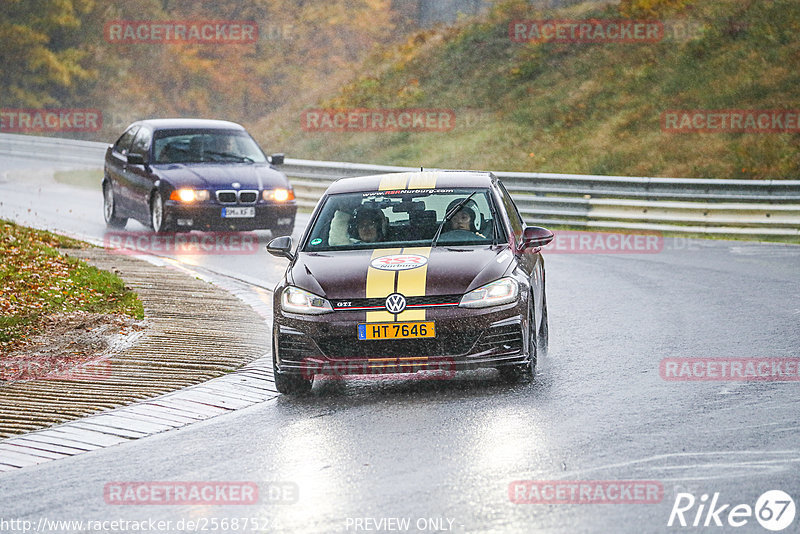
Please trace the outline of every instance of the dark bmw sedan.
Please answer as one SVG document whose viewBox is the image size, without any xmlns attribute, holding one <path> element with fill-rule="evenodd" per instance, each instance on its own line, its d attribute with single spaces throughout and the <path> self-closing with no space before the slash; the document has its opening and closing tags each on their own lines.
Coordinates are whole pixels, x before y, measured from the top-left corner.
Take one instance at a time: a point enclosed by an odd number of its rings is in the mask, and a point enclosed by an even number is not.
<svg viewBox="0 0 800 534">
<path fill-rule="evenodd" d="M 135 122 L 128 127 L 122 135 L 106 152 L 103 183 L 104 217 L 108 227 L 123 228 L 130 217 L 151 227 L 156 232 L 199 230 L 243 230 L 270 229 L 275 236 L 290 235 L 293 229 L 297 207 L 292 189 L 286 176 L 274 167 L 283 163 L 282 153 L 266 157 L 256 142 L 241 125 L 227 121 L 192 119 L 155 119 Z"/>
<path fill-rule="evenodd" d="M 382 375 L 388 373 L 431 373 L 489 367 L 497 368 L 505 379 L 516 380 L 533 377 L 538 353 L 546 349 L 548 333 L 544 262 L 539 248 L 554 239 L 549 229 L 526 226 L 504 185 L 491 173 L 438 171 L 393 174 L 343 179 L 332 184 L 319 202 L 295 252 L 291 237 L 277 237 L 267 246 L 271 254 L 288 258 L 290 263 L 274 294 L 273 359 L 276 388 L 286 394 L 307 392 L 318 375 Z"/>
</svg>

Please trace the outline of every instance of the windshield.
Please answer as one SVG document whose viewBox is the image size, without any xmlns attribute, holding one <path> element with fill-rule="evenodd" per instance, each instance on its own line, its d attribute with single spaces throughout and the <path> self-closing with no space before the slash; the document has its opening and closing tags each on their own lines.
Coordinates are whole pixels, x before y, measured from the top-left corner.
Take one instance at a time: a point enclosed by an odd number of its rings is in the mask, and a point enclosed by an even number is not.
<svg viewBox="0 0 800 534">
<path fill-rule="evenodd" d="M 154 151 L 155 163 L 195 163 L 218 162 L 237 162 L 260 163 L 266 162 L 266 158 L 254 140 L 245 131 L 231 130 L 165 130 L 156 132 Z"/>
<path fill-rule="evenodd" d="M 495 243 L 497 234 L 492 198 L 488 189 L 432 189 L 426 190 L 337 194 L 327 197 L 310 231 L 304 250 L 312 252 L 366 248 L 379 248 L 409 246 L 430 246 L 440 226 L 442 226 L 436 245 L 482 245 Z M 445 215 L 470 196 L 469 200 L 445 222 Z"/>
</svg>

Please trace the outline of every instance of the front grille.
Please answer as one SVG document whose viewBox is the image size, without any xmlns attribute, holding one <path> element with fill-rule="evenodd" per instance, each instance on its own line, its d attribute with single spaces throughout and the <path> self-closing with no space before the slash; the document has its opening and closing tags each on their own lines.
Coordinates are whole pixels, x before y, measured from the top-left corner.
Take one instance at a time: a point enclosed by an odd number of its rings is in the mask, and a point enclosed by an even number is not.
<svg viewBox="0 0 800 534">
<path fill-rule="evenodd" d="M 362 358 L 428 356 L 454 356 L 468 353 L 473 346 L 477 337 L 477 333 L 465 332 L 465 333 L 437 335 L 435 339 L 418 339 L 371 341 L 361 341 L 356 339 L 355 332 L 353 336 L 330 336 L 317 339 L 317 344 L 325 355 L 331 358 Z"/>
<path fill-rule="evenodd" d="M 420 296 L 406 297 L 407 307 L 434 307 L 457 306 L 461 299 L 461 295 L 442 295 L 438 296 Z M 335 310 L 342 310 L 366 308 L 372 309 L 385 308 L 386 298 L 357 298 L 353 299 L 333 299 L 332 303 Z M 345 302 L 350 303 L 347 307 L 340 305 Z"/>
<path fill-rule="evenodd" d="M 495 348 L 499 348 L 505 351 L 511 350 L 522 351 L 523 343 L 523 337 L 520 323 L 498 326 L 494 326 L 484 331 L 478 343 L 477 350 L 483 351 Z"/>
<path fill-rule="evenodd" d="M 258 191 L 239 191 L 239 202 L 243 204 L 252 204 L 256 202 L 258 198 Z"/>
<path fill-rule="evenodd" d="M 227 204 L 235 204 L 237 200 L 236 191 L 217 191 L 216 196 L 217 194 L 217 199 L 220 203 Z"/>
<path fill-rule="evenodd" d="M 233 190 L 224 190 L 222 191 L 217 191 L 216 196 L 219 203 L 226 204 L 255 204 L 258 199 L 258 191 L 250 190 L 237 191 Z"/>
<path fill-rule="evenodd" d="M 279 334 L 278 339 L 278 351 L 281 361 L 301 361 L 305 358 L 317 355 L 315 348 L 308 338 L 303 333 L 288 333 L 284 331 Z"/>
</svg>

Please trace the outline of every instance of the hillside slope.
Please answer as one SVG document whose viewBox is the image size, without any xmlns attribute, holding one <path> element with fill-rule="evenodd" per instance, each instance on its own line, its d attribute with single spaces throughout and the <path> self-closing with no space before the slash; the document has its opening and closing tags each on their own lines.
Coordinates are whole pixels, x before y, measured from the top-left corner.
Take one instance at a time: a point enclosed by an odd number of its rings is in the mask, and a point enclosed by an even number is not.
<svg viewBox="0 0 800 534">
<path fill-rule="evenodd" d="M 795 0 L 624 0 L 618 5 L 599 7 L 593 1 L 560 10 L 538 11 L 523 0 L 500 1 L 482 20 L 463 21 L 459 26 L 419 32 L 402 45 L 374 53 L 353 82 L 316 102 L 289 102 L 252 128 L 271 147 L 279 146 L 293 157 L 435 167 L 625 175 L 719 178 L 800 178 L 800 133 L 754 132 L 672 133 L 662 130 L 662 113 L 668 110 L 800 110 L 800 3 Z M 327 132 L 302 130 L 300 123 L 301 111 L 310 108 L 442 108 L 454 111 L 456 128 L 445 132 Z M 511 20 L 572 19 L 651 19 L 663 24 L 663 36 L 656 42 L 513 42 L 508 32 Z"/>
</svg>

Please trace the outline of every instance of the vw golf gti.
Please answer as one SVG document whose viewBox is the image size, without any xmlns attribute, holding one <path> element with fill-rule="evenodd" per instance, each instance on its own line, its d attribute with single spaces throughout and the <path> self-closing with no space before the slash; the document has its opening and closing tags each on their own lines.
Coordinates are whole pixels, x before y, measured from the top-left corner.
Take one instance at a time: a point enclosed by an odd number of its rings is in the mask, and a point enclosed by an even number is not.
<svg viewBox="0 0 800 534">
<path fill-rule="evenodd" d="M 309 392 L 315 375 L 361 375 L 496 367 L 505 379 L 518 380 L 533 377 L 538 352 L 546 349 L 548 335 L 544 261 L 539 249 L 554 238 L 548 229 L 526 226 L 504 185 L 491 172 L 431 171 L 341 179 L 331 185 L 319 202 L 295 252 L 291 237 L 277 237 L 267 246 L 270 253 L 290 259 L 289 265 L 274 294 L 273 359 L 277 390 L 287 394 Z"/>
</svg>

